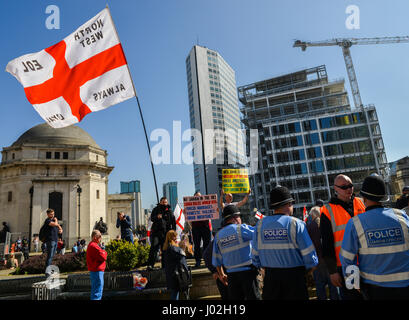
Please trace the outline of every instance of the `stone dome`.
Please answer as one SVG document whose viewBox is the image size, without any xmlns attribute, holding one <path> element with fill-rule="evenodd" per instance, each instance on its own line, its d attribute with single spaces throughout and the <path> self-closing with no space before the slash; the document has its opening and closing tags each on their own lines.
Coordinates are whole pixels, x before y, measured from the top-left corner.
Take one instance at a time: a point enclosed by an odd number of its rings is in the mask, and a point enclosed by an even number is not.
<svg viewBox="0 0 409 320">
<path fill-rule="evenodd" d="M 11 146 L 20 146 L 24 144 L 31 144 L 54 145 L 86 145 L 101 149 L 101 148 L 95 141 L 86 131 L 79 127 L 74 125 L 62 128 L 53 128 L 46 123 L 44 123 L 35 126 L 28 130 L 19 137 Z"/>
</svg>

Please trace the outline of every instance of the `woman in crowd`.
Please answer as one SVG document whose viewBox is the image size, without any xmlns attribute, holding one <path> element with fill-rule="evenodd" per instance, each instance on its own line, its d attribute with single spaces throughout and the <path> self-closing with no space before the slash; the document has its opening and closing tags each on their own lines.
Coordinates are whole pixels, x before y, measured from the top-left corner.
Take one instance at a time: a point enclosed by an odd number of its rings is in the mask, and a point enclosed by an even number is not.
<svg viewBox="0 0 409 320">
<path fill-rule="evenodd" d="M 178 245 L 176 241 L 177 237 L 177 234 L 175 230 L 171 230 L 167 232 L 165 241 L 163 247 L 163 251 L 164 265 L 167 283 L 167 286 L 171 293 L 170 300 L 179 300 L 179 293 L 184 289 L 180 287 L 177 272 L 180 273 L 180 270 L 184 270 L 188 272 L 188 269 L 186 261 L 186 255 L 184 251 Z"/>
</svg>

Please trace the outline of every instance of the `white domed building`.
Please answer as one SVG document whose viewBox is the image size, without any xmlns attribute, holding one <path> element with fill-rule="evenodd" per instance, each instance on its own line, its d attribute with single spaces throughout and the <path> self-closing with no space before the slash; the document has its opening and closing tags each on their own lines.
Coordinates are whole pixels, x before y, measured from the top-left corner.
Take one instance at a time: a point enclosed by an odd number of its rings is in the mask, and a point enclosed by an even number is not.
<svg viewBox="0 0 409 320">
<path fill-rule="evenodd" d="M 79 127 L 74 125 L 56 130 L 45 123 L 33 127 L 20 136 L 11 146 L 2 148 L 2 161 L 0 165 L 0 221 L 7 221 L 10 226 L 12 232 L 18 232 L 28 238 L 38 233 L 41 226 L 46 218 L 46 208 L 53 208 L 64 230 L 63 237 L 69 247 L 79 237 L 88 239 L 96 222 L 102 217 L 104 222 L 108 223 L 108 232 L 112 238 L 119 234 L 119 230 L 115 228 L 116 216 L 108 207 L 108 177 L 114 167 L 107 165 L 107 152 L 100 147 L 89 134 Z"/>
</svg>

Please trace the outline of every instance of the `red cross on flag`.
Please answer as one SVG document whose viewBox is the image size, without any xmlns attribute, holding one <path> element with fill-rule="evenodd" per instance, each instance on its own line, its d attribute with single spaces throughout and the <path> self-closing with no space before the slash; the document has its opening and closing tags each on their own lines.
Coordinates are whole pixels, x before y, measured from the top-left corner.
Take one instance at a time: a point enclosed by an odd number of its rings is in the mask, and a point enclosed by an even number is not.
<svg viewBox="0 0 409 320">
<path fill-rule="evenodd" d="M 59 128 L 71 125 L 80 121 L 88 113 L 102 110 L 135 96 L 133 85 L 123 50 L 117 34 L 108 7 L 99 13 L 59 43 L 38 52 L 24 55 L 9 62 L 5 70 L 11 73 L 22 84 L 28 100 L 44 120 L 52 127 Z"/>
<path fill-rule="evenodd" d="M 254 208 L 253 210 L 255 213 L 255 218 L 258 220 L 260 220 L 264 218 L 264 215 L 260 212 L 256 209 L 258 208 Z"/>
<path fill-rule="evenodd" d="M 303 221 L 306 222 L 308 217 L 306 206 L 304 206 L 303 211 Z"/>
</svg>

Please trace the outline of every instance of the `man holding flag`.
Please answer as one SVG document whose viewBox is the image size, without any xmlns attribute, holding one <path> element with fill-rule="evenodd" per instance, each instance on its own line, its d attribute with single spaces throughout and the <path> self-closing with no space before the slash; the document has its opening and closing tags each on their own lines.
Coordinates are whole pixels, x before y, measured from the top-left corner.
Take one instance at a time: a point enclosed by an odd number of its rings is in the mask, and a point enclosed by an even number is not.
<svg viewBox="0 0 409 320">
<path fill-rule="evenodd" d="M 150 219 L 152 222 L 150 237 L 151 248 L 150 249 L 147 265 L 149 270 L 153 269 L 155 263 L 158 255 L 159 251 L 162 247 L 166 238 L 166 235 L 169 230 L 176 230 L 176 222 L 175 217 L 169 205 L 166 197 L 162 197 L 159 204 L 152 211 Z"/>
</svg>

